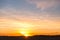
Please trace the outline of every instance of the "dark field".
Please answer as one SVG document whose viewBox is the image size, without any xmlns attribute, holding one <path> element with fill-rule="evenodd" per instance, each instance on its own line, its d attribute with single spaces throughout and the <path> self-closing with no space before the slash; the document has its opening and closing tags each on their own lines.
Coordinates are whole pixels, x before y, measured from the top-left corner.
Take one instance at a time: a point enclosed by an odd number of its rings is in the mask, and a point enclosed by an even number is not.
<svg viewBox="0 0 60 40">
<path fill-rule="evenodd" d="M 53 36 L 43 35 L 38 35 L 34 36 L 30 36 L 27 38 L 23 36 L 0 36 L 0 40 L 60 40 L 60 35 Z"/>
</svg>

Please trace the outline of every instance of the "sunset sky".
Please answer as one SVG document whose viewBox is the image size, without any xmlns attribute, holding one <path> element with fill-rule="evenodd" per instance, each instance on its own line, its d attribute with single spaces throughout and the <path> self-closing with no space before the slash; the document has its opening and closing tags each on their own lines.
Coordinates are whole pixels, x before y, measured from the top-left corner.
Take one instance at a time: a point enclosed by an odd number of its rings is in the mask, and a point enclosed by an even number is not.
<svg viewBox="0 0 60 40">
<path fill-rule="evenodd" d="M 27 35 L 25 36 L 30 35 L 56 35 L 60 34 L 60 0 L 0 0 L 0 36 L 16 36 Z"/>
</svg>

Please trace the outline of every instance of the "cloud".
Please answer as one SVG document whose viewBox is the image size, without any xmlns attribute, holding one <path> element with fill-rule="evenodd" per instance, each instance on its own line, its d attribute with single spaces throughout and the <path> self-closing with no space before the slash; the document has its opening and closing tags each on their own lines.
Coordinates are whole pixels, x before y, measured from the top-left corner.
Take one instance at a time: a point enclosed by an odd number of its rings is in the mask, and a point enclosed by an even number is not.
<svg viewBox="0 0 60 40">
<path fill-rule="evenodd" d="M 25 19 L 23 20 L 28 19 L 35 20 L 39 20 L 43 19 L 44 20 L 48 18 L 49 18 L 50 15 L 46 13 L 42 12 L 44 13 L 38 13 L 32 12 L 25 10 L 17 10 L 10 8 L 12 9 L 0 9 L 0 18 L 3 18 L 1 17 L 6 18 L 10 18 L 16 20 Z"/>
<path fill-rule="evenodd" d="M 21 19 L 25 19 L 24 20 L 28 18 L 31 19 L 37 18 L 38 15 L 36 13 L 25 10 L 18 10 L 11 8 L 6 8 L 8 9 L 4 8 L 6 9 L 2 8 L 4 9 L 0 9 L 0 18 L 8 18 L 17 20 Z"/>
<path fill-rule="evenodd" d="M 5 18 L 9 18 L 17 20 L 21 19 L 25 19 L 38 20 L 58 20 L 59 19 L 60 21 L 60 17 L 58 15 L 60 14 L 56 12 L 57 13 L 53 12 L 40 12 L 36 13 L 38 12 L 33 12 L 25 10 L 18 10 L 11 8 L 7 9 L 0 9 L 0 18 L 3 18 L 1 17 Z"/>
<path fill-rule="evenodd" d="M 11 8 L 9 9 L 0 9 L 0 19 L 8 19 L 17 21 L 28 22 L 26 21 L 31 22 L 34 24 L 36 20 L 37 24 L 38 22 L 45 23 L 45 22 L 50 23 L 50 22 L 48 21 L 57 22 L 57 25 L 60 21 L 59 22 L 60 18 L 60 17 L 57 17 L 53 14 L 49 12 L 43 12 L 37 13 L 25 10 L 16 10 Z M 39 23 L 39 25 L 40 25 L 40 24 Z M 44 25 L 45 25 L 45 24 L 44 23 Z M 46 23 L 46 25 L 47 25 L 47 24 Z"/>
<path fill-rule="evenodd" d="M 29 0 L 29 2 L 35 4 L 37 8 L 39 8 L 43 10 L 46 9 L 51 8 L 55 8 L 60 5 L 60 0 Z"/>
<path fill-rule="evenodd" d="M 30 29 L 32 32 L 33 34 L 35 29 L 37 31 L 35 32 L 41 31 L 45 31 L 49 30 L 47 31 L 52 30 L 51 32 L 58 31 L 56 32 L 60 32 L 57 30 L 60 30 L 60 21 L 53 21 L 56 20 L 60 19 L 60 18 L 56 19 L 55 17 L 51 17 L 50 13 L 46 12 L 41 12 L 43 13 L 39 12 L 41 13 L 37 13 L 25 10 L 18 10 L 11 8 L 9 9 L 0 9 L 0 31 L 1 29 L 0 33 L 2 30 L 3 34 L 5 30 L 7 34 L 7 32 L 10 33 L 12 33 L 16 31 L 16 32 L 19 31 L 20 33 L 21 29 L 20 31 L 21 28 L 25 30 L 26 29 Z M 31 27 L 24 27 L 26 26 L 30 26 Z M 55 20 L 50 20 L 53 19 Z M 7 31 L 12 31 L 10 32 Z M 31 25 L 32 25 L 33 26 L 31 26 Z M 33 28 L 34 28 L 34 29 L 33 30 Z M 7 29 L 9 30 L 6 30 Z M 53 31 L 53 29 L 54 29 L 54 30 Z M 49 33 L 49 32 L 48 31 L 48 33 Z"/>
</svg>

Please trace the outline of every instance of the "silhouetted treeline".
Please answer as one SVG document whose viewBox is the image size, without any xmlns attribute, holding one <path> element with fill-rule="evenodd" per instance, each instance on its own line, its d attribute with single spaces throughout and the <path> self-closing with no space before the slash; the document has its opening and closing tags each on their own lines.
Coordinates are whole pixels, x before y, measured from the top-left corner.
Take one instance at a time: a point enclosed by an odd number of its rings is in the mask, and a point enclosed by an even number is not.
<svg viewBox="0 0 60 40">
<path fill-rule="evenodd" d="M 34 36 L 30 36 L 27 38 L 26 38 L 23 36 L 0 36 L 0 40 L 60 40 L 60 35 L 51 36 L 45 35 L 36 35 Z"/>
</svg>

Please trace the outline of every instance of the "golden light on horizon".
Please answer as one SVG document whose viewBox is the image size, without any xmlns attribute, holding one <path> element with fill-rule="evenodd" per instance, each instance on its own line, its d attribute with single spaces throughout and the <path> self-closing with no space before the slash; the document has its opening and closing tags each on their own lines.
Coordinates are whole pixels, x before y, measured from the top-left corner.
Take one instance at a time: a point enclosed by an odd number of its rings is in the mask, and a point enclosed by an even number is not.
<svg viewBox="0 0 60 40">
<path fill-rule="evenodd" d="M 59 30 L 60 26 L 60 23 L 56 22 L 49 21 L 45 22 L 41 20 L 38 22 L 39 21 L 34 22 L 36 21 L 27 22 L 29 21 L 20 21 L 8 19 L 1 19 L 0 21 L 3 23 L 0 23 L 0 27 L 1 25 L 0 30 L 0 35 L 9 35 L 10 37 L 10 35 L 14 36 L 18 35 L 16 36 L 25 36 L 26 37 L 36 35 L 41 35 L 44 34 L 42 35 L 50 34 L 48 35 L 60 34 L 60 30 L 59 32 L 60 28 Z M 41 22 L 40 23 L 40 21 L 41 21 Z M 58 27 L 57 28 L 57 26 L 58 26 Z M 54 29 L 54 30 L 53 31 L 53 29 Z M 5 31 L 7 32 L 4 32 Z M 56 34 L 56 32 L 57 32 L 57 33 Z"/>
<path fill-rule="evenodd" d="M 31 36 L 31 33 L 30 35 L 28 31 L 21 31 L 20 33 L 24 36 L 26 37 Z"/>
<path fill-rule="evenodd" d="M 24 23 L 26 22 L 22 23 L 24 22 L 18 24 L 21 24 L 18 26 L 23 27 L 19 29 L 19 32 L 21 35 L 26 37 L 31 36 L 30 31 L 31 29 L 29 28 L 33 27 L 33 25 L 29 23 Z"/>
<path fill-rule="evenodd" d="M 29 37 L 27 36 L 31 36 L 30 33 L 29 29 L 30 31 L 31 29 L 29 28 L 34 26 L 33 25 L 29 23 L 24 23 L 26 22 L 22 23 L 24 22 L 18 24 L 21 24 L 18 26 L 23 27 L 19 29 L 19 33 L 23 35 L 21 36 Z"/>
</svg>

